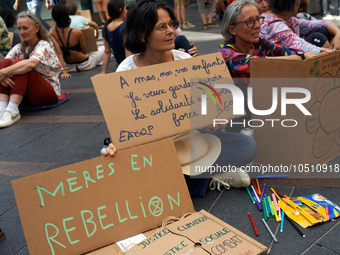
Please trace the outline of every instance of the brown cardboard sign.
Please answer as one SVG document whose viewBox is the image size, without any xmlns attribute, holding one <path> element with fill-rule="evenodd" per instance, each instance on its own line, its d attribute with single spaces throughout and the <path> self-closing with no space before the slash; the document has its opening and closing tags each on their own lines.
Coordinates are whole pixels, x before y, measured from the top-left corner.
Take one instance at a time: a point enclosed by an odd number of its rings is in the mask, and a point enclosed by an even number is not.
<svg viewBox="0 0 340 255">
<path fill-rule="evenodd" d="M 82 16 L 86 18 L 91 21 L 92 21 L 92 16 L 90 10 L 80 10 L 82 11 L 78 11 L 77 14 L 78 15 Z"/>
<path fill-rule="evenodd" d="M 159 141 L 120 151 L 113 157 L 100 157 L 12 181 L 12 184 L 21 220 L 30 254 L 81 254 L 107 245 L 136 234 L 158 227 L 166 216 L 173 215 L 180 216 L 189 211 L 194 211 L 193 206 L 182 172 L 173 141 L 169 139 Z"/>
<path fill-rule="evenodd" d="M 308 90 L 311 95 L 310 100 L 302 105 L 309 111 L 311 115 L 306 115 L 293 105 L 288 105 L 286 115 L 282 115 L 280 101 L 276 111 L 270 115 L 264 116 L 253 115 L 253 119 L 259 119 L 263 121 L 270 119 L 277 120 L 274 126 L 269 124 L 254 128 L 257 145 L 256 162 L 261 164 L 280 165 L 287 167 L 286 172 L 303 174 L 320 173 L 316 177 L 329 177 L 333 169 L 321 169 L 322 164 L 326 163 L 340 155 L 340 118 L 339 105 L 340 89 L 339 85 L 340 69 L 340 51 L 321 55 L 306 60 L 258 59 L 251 60 L 251 81 L 250 86 L 254 88 L 253 101 L 257 109 L 269 109 L 272 104 L 272 88 L 277 87 L 280 96 L 282 89 L 300 88 Z M 301 98 L 301 94 L 295 93 L 290 93 L 289 98 Z"/>
<path fill-rule="evenodd" d="M 229 90 L 221 89 L 212 90 L 216 84 L 233 83 L 221 53 L 216 53 L 198 57 L 149 66 L 126 71 L 91 77 L 104 116 L 113 142 L 117 148 L 126 148 L 167 137 L 187 131 L 212 125 L 214 119 L 229 119 L 233 117 L 232 108 L 232 96 Z M 202 115 L 202 95 L 204 90 L 210 93 L 207 100 L 207 115 Z"/>
<path fill-rule="evenodd" d="M 164 227 L 160 229 L 154 230 L 151 236 L 139 243 L 134 245 L 132 248 L 125 252 L 125 254 L 130 255 L 169 254 L 238 254 L 260 254 L 268 249 L 265 246 L 207 212 L 203 210 Z"/>
<path fill-rule="evenodd" d="M 88 54 L 90 52 L 97 51 L 98 49 L 96 40 L 95 36 L 95 32 L 93 28 L 87 28 L 89 29 L 85 29 L 81 30 L 83 34 L 83 36 L 87 50 Z"/>
</svg>

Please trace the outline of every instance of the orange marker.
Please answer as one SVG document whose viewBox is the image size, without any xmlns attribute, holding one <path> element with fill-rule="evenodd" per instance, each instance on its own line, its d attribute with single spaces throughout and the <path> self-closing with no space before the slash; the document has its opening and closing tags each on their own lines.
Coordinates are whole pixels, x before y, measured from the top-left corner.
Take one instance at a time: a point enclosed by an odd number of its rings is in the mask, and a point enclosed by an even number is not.
<svg viewBox="0 0 340 255">
<path fill-rule="evenodd" d="M 256 179 L 258 190 L 258 195 L 262 196 L 261 195 L 261 191 L 258 179 Z"/>
</svg>

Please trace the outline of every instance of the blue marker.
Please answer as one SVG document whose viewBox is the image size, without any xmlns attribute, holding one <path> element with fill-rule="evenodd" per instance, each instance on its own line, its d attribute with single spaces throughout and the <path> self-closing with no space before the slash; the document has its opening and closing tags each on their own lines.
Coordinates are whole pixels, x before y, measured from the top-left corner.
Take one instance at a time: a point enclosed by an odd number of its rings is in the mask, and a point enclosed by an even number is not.
<svg viewBox="0 0 340 255">
<path fill-rule="evenodd" d="M 266 194 L 265 193 L 265 197 L 267 208 L 268 214 L 271 214 L 271 211 L 268 199 Z"/>
<path fill-rule="evenodd" d="M 281 220 L 280 232 L 283 232 L 284 216 L 284 212 L 282 209 Z"/>
<path fill-rule="evenodd" d="M 284 175 L 286 174 L 282 175 L 261 175 L 256 177 L 259 179 L 264 179 L 279 178 L 288 178 L 288 175 Z"/>
</svg>

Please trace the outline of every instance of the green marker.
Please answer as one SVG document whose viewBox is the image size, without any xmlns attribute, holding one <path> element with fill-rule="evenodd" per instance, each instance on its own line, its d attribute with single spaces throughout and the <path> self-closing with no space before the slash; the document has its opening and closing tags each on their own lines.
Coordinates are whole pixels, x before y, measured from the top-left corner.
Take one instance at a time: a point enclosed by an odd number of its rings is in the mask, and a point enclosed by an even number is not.
<svg viewBox="0 0 340 255">
<path fill-rule="evenodd" d="M 251 194 L 250 193 L 249 189 L 248 188 L 247 186 L 246 189 L 254 205 L 255 203 L 255 202 Z"/>
<path fill-rule="evenodd" d="M 267 206 L 266 197 L 267 197 L 266 194 L 262 201 L 264 203 L 265 207 L 264 206 L 266 213 L 266 218 L 268 219 L 269 218 L 269 214 Z"/>
<path fill-rule="evenodd" d="M 272 217 L 275 217 L 275 212 L 274 214 L 275 207 L 274 209 L 272 205 L 272 201 L 270 197 L 271 196 L 266 197 L 268 198 L 268 202 L 270 207 Z"/>
<path fill-rule="evenodd" d="M 267 220 L 267 215 L 266 217 L 267 213 L 266 208 L 266 204 L 264 200 L 262 200 L 262 205 L 263 209 L 264 219 Z"/>
</svg>

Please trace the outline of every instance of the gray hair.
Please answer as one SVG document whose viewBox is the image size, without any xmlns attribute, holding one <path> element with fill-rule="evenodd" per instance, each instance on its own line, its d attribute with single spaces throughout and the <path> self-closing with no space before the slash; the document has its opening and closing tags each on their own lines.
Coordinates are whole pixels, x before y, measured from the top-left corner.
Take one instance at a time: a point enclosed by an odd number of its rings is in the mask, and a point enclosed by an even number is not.
<svg viewBox="0 0 340 255">
<path fill-rule="evenodd" d="M 34 14 L 29 11 L 23 11 L 18 14 L 17 19 L 18 21 L 20 18 L 29 17 L 35 24 L 39 24 L 40 26 L 40 28 L 38 32 L 37 31 L 37 36 L 40 40 L 44 40 L 50 42 L 50 38 L 48 33 L 46 29 L 43 26 L 39 18 L 37 18 Z M 22 41 L 21 44 L 21 51 L 24 53 L 27 46 L 27 42 Z"/>
<path fill-rule="evenodd" d="M 294 5 L 297 4 L 299 7 L 300 3 L 300 0 L 267 0 L 269 8 L 273 13 L 280 14 L 285 14 L 289 13 L 294 9 Z"/>
<path fill-rule="evenodd" d="M 238 0 L 233 2 L 227 7 L 227 8 L 224 14 L 222 24 L 222 35 L 225 39 L 226 44 L 227 43 L 231 43 L 235 42 L 235 36 L 230 33 L 228 29 L 229 25 L 231 25 L 237 22 L 237 18 L 241 11 L 242 7 L 249 5 L 252 5 L 257 8 L 257 6 L 254 0 Z"/>
</svg>

